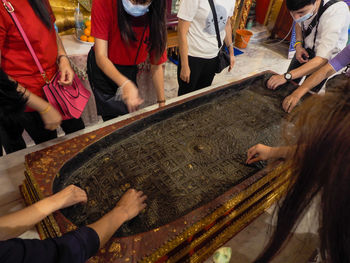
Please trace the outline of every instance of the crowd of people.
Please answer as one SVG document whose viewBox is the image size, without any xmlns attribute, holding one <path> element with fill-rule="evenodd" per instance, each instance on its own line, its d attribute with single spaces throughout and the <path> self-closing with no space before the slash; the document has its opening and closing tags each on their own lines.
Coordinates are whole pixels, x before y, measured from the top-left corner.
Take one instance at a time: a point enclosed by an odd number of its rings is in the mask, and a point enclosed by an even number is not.
<svg viewBox="0 0 350 263">
<path fill-rule="evenodd" d="M 321 196 L 319 219 L 320 250 L 324 261 L 329 263 L 350 262 L 350 229 L 348 225 L 350 215 L 347 211 L 350 201 L 350 132 L 350 82 L 344 72 L 345 81 L 328 90 L 326 80 L 350 64 L 350 46 L 346 46 L 350 21 L 350 13 L 346 2 L 335 0 L 286 0 L 287 7 L 295 22 L 296 40 L 295 47 L 296 53 L 285 74 L 271 76 L 267 83 L 269 89 L 283 88 L 283 84 L 293 81 L 300 85 L 295 91 L 285 98 L 281 106 L 289 114 L 289 121 L 294 125 L 287 125 L 283 132 L 285 140 L 280 148 L 258 144 L 247 150 L 247 164 L 262 160 L 281 159 L 286 160 L 285 172 L 291 173 L 288 191 L 278 211 L 277 225 L 269 242 L 255 262 L 269 262 L 285 244 L 315 196 Z M 21 135 L 25 129 L 36 144 L 58 137 L 56 130 L 59 125 L 66 134 L 85 128 L 82 119 L 62 120 L 60 113 L 47 101 L 42 88 L 46 83 L 8 11 L 15 12 L 35 51 L 49 79 L 60 71 L 59 83 L 64 86 L 72 84 L 74 73 L 59 36 L 54 29 L 55 19 L 48 0 L 11 0 L 0 9 L 0 47 L 1 55 L 0 84 L 0 149 L 10 153 L 27 147 Z M 95 44 L 88 54 L 87 70 L 98 112 L 104 121 L 137 110 L 143 101 L 139 94 L 137 82 L 138 66 L 149 58 L 151 65 L 152 79 L 157 95 L 157 102 L 161 108 L 165 105 L 163 64 L 167 60 L 166 39 L 165 0 L 94 0 L 92 6 L 92 34 L 95 38 Z M 84 262 L 98 251 L 124 222 L 134 217 L 146 207 L 144 194 L 134 189 L 129 190 L 110 212 L 94 223 L 54 239 L 38 240 L 23 240 L 16 237 L 56 210 L 79 203 L 88 201 L 85 191 L 73 185 L 22 210 L 0 217 L 0 262 Z M 181 0 L 178 15 L 179 48 L 180 52 L 178 71 L 179 96 L 211 85 L 217 70 L 219 47 L 218 38 L 223 39 L 230 57 L 229 70 L 233 69 L 235 62 L 230 18 L 235 8 L 235 1 L 214 0 L 216 12 L 214 16 L 209 0 Z M 311 90 L 314 94 L 301 103 L 301 99 Z M 326 89 L 325 94 L 317 94 L 324 85 Z M 218 26 L 220 37 L 216 34 Z"/>
</svg>

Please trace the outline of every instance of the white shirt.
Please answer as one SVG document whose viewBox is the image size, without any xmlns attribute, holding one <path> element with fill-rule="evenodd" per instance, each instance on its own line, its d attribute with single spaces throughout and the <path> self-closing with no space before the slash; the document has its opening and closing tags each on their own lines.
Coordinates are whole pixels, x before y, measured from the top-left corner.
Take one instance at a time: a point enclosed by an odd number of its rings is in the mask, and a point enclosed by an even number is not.
<svg viewBox="0 0 350 263">
<path fill-rule="evenodd" d="M 341 1 L 333 4 L 324 12 L 320 18 L 318 27 L 316 40 L 315 45 L 315 50 L 316 56 L 324 58 L 329 60 L 335 56 L 346 46 L 348 39 L 348 30 L 350 22 L 350 15 L 349 8 L 345 2 Z M 314 39 L 316 30 L 316 26 L 305 40 L 305 48 L 312 48 L 314 44 Z M 303 24 L 305 31 L 313 19 L 311 18 L 304 23 Z M 324 0 L 325 5 L 329 0 Z"/>
<path fill-rule="evenodd" d="M 215 28 L 212 11 L 208 0 L 181 0 L 178 14 L 178 18 L 191 22 L 187 36 L 188 44 L 188 54 L 189 56 L 205 58 L 209 59 L 217 56 L 219 51 Z M 215 7 L 218 19 L 218 22 L 222 44 L 226 35 L 225 28 L 227 22 L 230 22 L 229 17 L 233 15 L 235 4 L 235 0 L 214 0 Z"/>
</svg>

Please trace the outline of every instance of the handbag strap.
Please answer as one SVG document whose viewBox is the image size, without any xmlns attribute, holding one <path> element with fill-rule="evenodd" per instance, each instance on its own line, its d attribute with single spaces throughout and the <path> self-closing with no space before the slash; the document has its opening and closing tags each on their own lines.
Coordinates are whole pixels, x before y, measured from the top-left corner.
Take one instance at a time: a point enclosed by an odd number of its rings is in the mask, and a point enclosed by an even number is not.
<svg viewBox="0 0 350 263">
<path fill-rule="evenodd" d="M 9 1 L 5 0 L 2 0 L 3 4 L 5 8 L 12 18 L 22 37 L 24 41 L 40 72 L 40 73 L 47 84 L 49 81 L 46 76 L 46 74 L 36 55 L 36 54 L 32 46 L 17 17 L 14 11 L 15 11 L 12 5 Z"/>
<path fill-rule="evenodd" d="M 217 15 L 215 7 L 213 0 L 208 0 L 213 14 L 215 28 L 218 44 L 218 48 L 220 49 L 222 45 L 220 33 L 218 23 Z"/>
<path fill-rule="evenodd" d="M 137 58 L 138 58 L 140 49 L 144 38 L 145 33 L 147 26 L 148 25 L 145 25 L 142 35 L 141 39 L 140 40 L 139 46 L 137 52 L 134 63 L 136 66 Z"/>
</svg>

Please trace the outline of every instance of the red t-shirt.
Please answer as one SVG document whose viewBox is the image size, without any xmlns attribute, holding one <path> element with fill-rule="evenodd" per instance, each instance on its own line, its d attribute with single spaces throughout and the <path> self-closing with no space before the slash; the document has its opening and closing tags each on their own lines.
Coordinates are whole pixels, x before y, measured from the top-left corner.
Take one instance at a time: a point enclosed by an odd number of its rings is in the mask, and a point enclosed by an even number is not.
<svg viewBox="0 0 350 263">
<path fill-rule="evenodd" d="M 130 17 L 130 22 L 134 31 L 137 41 L 131 41 L 128 45 L 122 40 L 118 25 L 117 8 L 117 0 L 93 0 L 91 14 L 92 21 L 91 34 L 96 38 L 108 41 L 108 57 L 114 64 L 123 65 L 135 65 L 135 58 L 137 57 L 136 64 L 140 64 L 146 60 L 149 52 L 148 42 L 150 29 L 148 23 L 148 14 L 138 18 Z M 166 62 L 167 58 L 166 49 L 159 60 L 155 62 L 155 58 L 154 54 L 150 54 L 150 58 L 151 64 L 158 65 Z M 143 33 L 145 29 L 145 25 L 147 25 L 143 40 L 140 49 L 138 56 L 137 53 Z"/>
<path fill-rule="evenodd" d="M 5 73 L 29 90 L 40 97 L 44 98 L 44 94 L 42 88 L 45 83 L 19 31 L 3 5 L 0 5 L 0 39 L 1 61 L 1 66 Z M 23 28 L 39 60 L 49 79 L 51 79 L 58 69 L 56 62 L 58 49 L 57 51 L 56 33 L 53 26 L 51 30 L 48 29 L 34 12 L 27 0 L 10 0 L 15 10 L 15 13 Z M 50 8 L 52 19 L 54 22 L 54 16 Z"/>
</svg>

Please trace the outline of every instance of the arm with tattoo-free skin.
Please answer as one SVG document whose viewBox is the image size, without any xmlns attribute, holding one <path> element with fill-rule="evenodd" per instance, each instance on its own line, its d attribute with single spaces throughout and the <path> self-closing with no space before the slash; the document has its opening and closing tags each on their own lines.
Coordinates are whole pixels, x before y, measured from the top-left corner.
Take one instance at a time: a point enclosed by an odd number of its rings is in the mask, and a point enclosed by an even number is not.
<svg viewBox="0 0 350 263">
<path fill-rule="evenodd" d="M 7 240 L 18 236 L 30 229 L 36 224 L 55 211 L 83 202 L 83 203 L 87 202 L 87 196 L 85 191 L 74 185 L 70 185 L 61 191 L 34 204 L 21 210 L 0 217 L 0 240 Z M 122 224 L 138 215 L 146 206 L 144 202 L 147 198 L 141 191 L 137 191 L 133 189 L 129 189 L 122 197 L 113 209 L 98 220 L 88 226 L 96 232 L 100 241 L 100 248 L 103 247 L 116 231 Z"/>
<path fill-rule="evenodd" d="M 189 83 L 190 81 L 190 75 L 191 71 L 189 66 L 188 55 L 188 45 L 187 34 L 189 30 L 191 23 L 191 22 L 184 20 L 179 18 L 178 25 L 179 48 L 180 57 L 181 61 L 181 68 L 180 77 L 184 82 Z"/>
<path fill-rule="evenodd" d="M 293 93 L 285 98 L 282 105 L 284 110 L 289 113 L 293 110 L 302 97 L 307 93 L 313 88 L 319 84 L 325 79 L 337 72 L 333 69 L 333 67 L 328 63 L 322 67 L 305 80 L 302 85 L 297 88 Z"/>
<path fill-rule="evenodd" d="M 311 74 L 327 63 L 327 59 L 317 56 L 310 60 L 309 59 L 309 55 L 305 48 L 301 45 L 302 39 L 302 30 L 299 24 L 297 22 L 295 25 L 295 29 L 297 42 L 301 42 L 295 47 L 296 51 L 296 58 L 298 62 L 304 64 L 299 67 L 289 72 L 292 75 L 292 79 L 297 79 L 307 75 Z M 271 77 L 267 83 L 267 87 L 274 90 L 281 85 L 285 84 L 287 82 L 283 74 L 281 75 L 275 75 Z"/>
<path fill-rule="evenodd" d="M 293 147 L 283 146 L 285 147 L 270 147 L 262 144 L 258 144 L 248 149 L 247 154 L 247 158 L 246 163 L 249 164 L 259 161 L 264 161 L 272 159 L 288 158 L 292 153 L 294 149 Z"/>
<path fill-rule="evenodd" d="M 70 185 L 61 191 L 34 204 L 21 210 L 5 215 L 0 217 L 0 240 L 5 240 L 16 237 L 20 235 L 26 231 L 30 229 L 36 224 L 55 211 L 78 203 L 87 201 L 87 197 L 85 191 L 73 185 Z"/>
<path fill-rule="evenodd" d="M 57 61 L 60 73 L 61 73 L 59 81 L 59 84 L 66 86 L 68 85 L 68 86 L 72 84 L 74 76 L 74 71 L 71 66 L 62 42 L 61 39 L 57 33 L 56 34 L 56 38 L 58 50 L 58 54 L 57 55 L 58 61 Z"/>
<path fill-rule="evenodd" d="M 151 70 L 153 85 L 155 88 L 157 95 L 157 100 L 160 107 L 164 106 L 165 104 L 164 85 L 164 72 L 163 65 L 161 64 L 159 65 L 151 65 Z"/>
<path fill-rule="evenodd" d="M 225 43 L 229 50 L 230 58 L 230 65 L 228 71 L 230 72 L 232 69 L 234 65 L 235 61 L 233 45 L 232 40 L 232 32 L 231 21 L 230 17 L 228 17 L 225 29 L 226 33 L 225 40 L 224 38 Z"/>
<path fill-rule="evenodd" d="M 125 222 L 132 219 L 140 213 L 146 206 L 144 202 L 147 197 L 141 191 L 137 191 L 132 188 L 125 193 L 117 204 L 115 208 L 114 208 L 100 219 L 94 223 L 87 226 L 95 230 L 99 237 L 100 241 L 100 248 L 103 247 L 121 225 Z"/>
<path fill-rule="evenodd" d="M 317 56 L 309 61 L 297 68 L 289 72 L 292 76 L 292 80 L 297 79 L 310 74 L 314 72 L 327 63 L 328 60 Z M 283 74 L 279 75 L 274 75 L 268 80 L 267 85 L 268 88 L 273 90 L 286 83 L 287 81 L 284 76 Z"/>
</svg>

